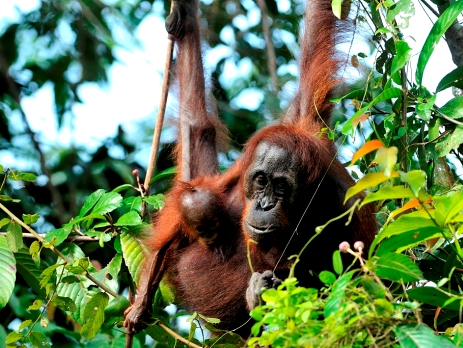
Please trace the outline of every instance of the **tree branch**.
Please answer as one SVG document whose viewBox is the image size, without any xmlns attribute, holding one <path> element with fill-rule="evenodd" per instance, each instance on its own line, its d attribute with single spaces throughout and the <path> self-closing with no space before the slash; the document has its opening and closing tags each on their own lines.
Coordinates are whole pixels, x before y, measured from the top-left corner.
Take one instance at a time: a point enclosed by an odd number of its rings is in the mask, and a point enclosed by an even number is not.
<svg viewBox="0 0 463 348">
<path fill-rule="evenodd" d="M 277 90 L 277 84 L 278 82 L 276 70 L 276 62 L 275 51 L 272 39 L 271 38 L 270 30 L 268 21 L 267 8 L 264 0 L 256 0 L 261 12 L 262 24 L 262 28 L 264 36 L 266 42 L 267 60 L 267 66 L 270 74 L 271 80 L 271 86 L 274 92 L 278 91 Z"/>
</svg>

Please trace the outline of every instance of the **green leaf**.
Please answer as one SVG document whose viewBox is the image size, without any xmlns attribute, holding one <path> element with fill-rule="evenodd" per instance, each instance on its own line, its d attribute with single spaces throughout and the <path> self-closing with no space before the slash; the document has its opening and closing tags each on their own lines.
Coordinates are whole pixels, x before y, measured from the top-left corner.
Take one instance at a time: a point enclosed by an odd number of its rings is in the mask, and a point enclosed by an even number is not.
<svg viewBox="0 0 463 348">
<path fill-rule="evenodd" d="M 22 214 L 22 218 L 25 224 L 29 225 L 34 224 L 38 220 L 40 216 L 37 214 L 32 214 L 34 215 L 28 214 Z"/>
<path fill-rule="evenodd" d="M 150 196 L 146 197 L 143 197 L 143 200 L 147 203 L 153 206 L 153 208 L 158 210 L 162 208 L 164 206 L 165 202 L 165 196 L 162 194 L 158 194 Z"/>
<path fill-rule="evenodd" d="M 421 188 L 425 187 L 426 183 L 426 174 L 424 171 L 420 170 L 411 170 L 413 171 L 405 172 L 400 172 L 400 177 L 402 182 L 408 183 L 415 196 L 418 197 L 418 193 Z"/>
<path fill-rule="evenodd" d="M 14 286 L 16 279 L 16 262 L 13 254 L 9 248 L 7 242 L 6 237 L 0 235 L 0 277 L 1 281 L 0 292 L 0 309 L 6 306 L 10 297 L 12 294 Z"/>
<path fill-rule="evenodd" d="M 396 281 L 401 281 L 406 282 L 417 281 L 423 279 L 424 277 L 421 271 L 418 266 L 414 263 L 406 256 L 401 254 L 393 253 L 388 253 L 379 257 L 375 257 L 373 264 L 370 259 L 368 262 L 369 266 L 373 268 L 378 276 L 389 280 Z"/>
<path fill-rule="evenodd" d="M 42 348 L 48 346 L 50 346 L 50 344 L 47 339 L 45 335 L 40 332 L 34 331 L 32 332 L 30 332 L 29 337 L 28 335 L 29 341 L 34 348 Z"/>
<path fill-rule="evenodd" d="M 31 173 L 20 173 L 19 175 L 19 179 L 24 181 L 27 182 L 34 182 L 36 179 L 36 175 Z"/>
<path fill-rule="evenodd" d="M 355 185 L 350 187 L 346 193 L 346 197 L 345 198 L 344 203 L 348 201 L 352 197 L 366 189 L 374 187 L 390 179 L 383 172 L 378 172 L 376 173 L 368 173 L 358 181 Z"/>
<path fill-rule="evenodd" d="M 329 271 L 321 271 L 319 275 L 319 279 L 325 284 L 329 285 L 333 284 L 336 280 L 336 275 Z"/>
<path fill-rule="evenodd" d="M 454 119 L 462 118 L 463 116 L 463 96 L 458 96 L 448 101 L 445 105 L 440 108 L 438 110 L 447 116 Z"/>
<path fill-rule="evenodd" d="M 53 242 L 54 245 L 57 246 L 64 242 L 71 232 L 73 227 L 69 225 L 65 225 L 61 228 L 57 229 L 55 229 L 48 231 L 45 237 L 45 240 L 50 243 Z"/>
<path fill-rule="evenodd" d="M 83 205 L 77 218 L 80 218 L 86 215 L 104 194 L 106 190 L 100 189 L 90 194 L 90 195 L 86 200 Z"/>
<path fill-rule="evenodd" d="M 141 246 L 139 242 L 129 233 L 124 231 L 120 235 L 121 242 L 124 259 L 127 266 L 132 277 L 137 284 L 138 282 L 145 259 L 144 251 Z"/>
<path fill-rule="evenodd" d="M 355 121 L 369 109 L 373 106 L 383 101 L 402 96 L 402 90 L 398 88 L 392 87 L 394 88 L 389 88 L 385 90 L 381 93 L 372 101 L 367 105 L 356 112 L 344 125 L 342 129 L 342 134 L 350 134 L 355 127 L 353 125 Z"/>
<path fill-rule="evenodd" d="M 393 24 L 399 28 L 404 29 L 408 27 L 409 23 L 409 19 L 415 14 L 415 10 L 413 2 L 410 0 L 399 0 L 397 3 L 391 6 L 387 13 L 386 20 L 390 23 L 396 22 Z"/>
<path fill-rule="evenodd" d="M 33 304 L 28 307 L 28 310 L 40 310 L 42 308 L 43 302 L 44 301 L 40 300 L 36 299 L 38 300 L 34 300 Z"/>
<path fill-rule="evenodd" d="M 371 258 L 374 250 L 377 245 L 385 239 L 390 237 L 394 235 L 400 235 L 404 233 L 411 232 L 422 232 L 430 229 L 435 233 L 443 231 L 440 227 L 436 226 L 434 222 L 430 218 L 422 216 L 420 211 L 416 213 L 412 213 L 400 216 L 397 220 L 391 223 L 384 228 L 376 237 L 371 245 L 369 253 L 369 257 Z M 419 234 L 416 236 L 419 237 Z"/>
<path fill-rule="evenodd" d="M 336 250 L 333 254 L 333 268 L 336 273 L 340 275 L 343 271 L 343 264 L 340 252 L 340 250 Z"/>
<path fill-rule="evenodd" d="M 447 155 L 452 149 L 456 148 L 463 143 L 463 127 L 458 125 L 455 128 L 453 132 L 447 135 L 438 142 L 435 147 L 437 157 L 443 157 Z"/>
<path fill-rule="evenodd" d="M 52 304 L 53 304 L 58 307 L 65 311 L 70 312 L 75 312 L 77 311 L 77 307 L 73 300 L 68 297 L 58 296 L 54 298 L 53 297 Z"/>
<path fill-rule="evenodd" d="M 82 257 L 75 261 L 66 265 L 65 268 L 68 271 L 75 274 L 81 274 L 85 273 L 86 270 L 88 270 L 90 263 L 88 257 Z"/>
<path fill-rule="evenodd" d="M 131 211 L 121 216 L 114 225 L 117 226 L 134 226 L 139 225 L 143 223 L 141 218 L 139 214 L 135 211 Z"/>
<path fill-rule="evenodd" d="M 11 221 L 9 225 L 8 225 L 6 237 L 7 241 L 9 247 L 12 252 L 16 252 L 23 247 L 22 230 L 22 228 L 20 224 L 15 221 Z"/>
<path fill-rule="evenodd" d="M 9 345 L 10 344 L 16 342 L 24 337 L 22 333 L 13 331 L 14 332 L 9 333 L 7 337 L 6 338 L 5 344 Z"/>
<path fill-rule="evenodd" d="M 122 185 L 121 185 L 113 189 L 112 192 L 116 192 L 116 193 L 130 189 L 136 189 L 130 184 L 124 184 Z"/>
<path fill-rule="evenodd" d="M 334 103 L 338 103 L 342 101 L 344 99 L 357 99 L 361 101 L 370 101 L 369 99 L 369 95 L 367 94 L 365 90 L 361 89 L 357 90 L 355 90 L 341 97 L 335 98 L 330 99 L 330 101 Z"/>
<path fill-rule="evenodd" d="M 362 206 L 369 203 L 374 201 L 385 200 L 401 199 L 406 198 L 411 198 L 415 197 L 413 193 L 410 188 L 402 186 L 395 186 L 391 187 L 387 186 L 379 189 L 378 191 L 369 193 L 367 195 L 364 199 L 361 205 Z"/>
<path fill-rule="evenodd" d="M 435 214 L 434 212 L 435 219 L 439 226 L 444 227 L 449 223 L 454 216 L 460 213 L 463 209 L 463 192 L 458 193 L 451 196 L 441 196 L 435 197 L 435 201 L 437 202 L 436 207 Z"/>
<path fill-rule="evenodd" d="M 83 276 L 76 276 L 82 281 L 75 283 L 70 284 L 58 283 L 57 286 L 57 292 L 59 296 L 68 297 L 73 300 L 77 307 L 77 312 L 67 312 L 74 320 L 81 324 L 84 322 L 83 317 L 83 313 L 87 303 L 87 296 L 86 287 L 94 284 Z M 62 250 L 62 252 L 64 255 L 72 260 L 76 260 L 80 259 L 85 258 L 85 254 L 83 252 L 76 244 L 71 244 Z M 57 274 L 62 274 L 64 278 L 65 276 L 69 275 L 68 270 L 63 271 L 60 267 L 56 270 Z M 59 264 L 55 266 L 63 266 Z"/>
<path fill-rule="evenodd" d="M 122 255 L 118 253 L 114 257 L 110 262 L 108 266 L 108 274 L 110 274 L 112 278 L 118 279 L 117 278 L 121 268 L 122 262 Z"/>
<path fill-rule="evenodd" d="M 395 74 L 397 72 L 405 66 L 410 59 L 411 57 L 411 53 L 410 55 L 411 50 L 410 46 L 404 41 L 400 41 L 400 40 L 395 43 L 396 47 L 396 52 L 398 53 L 394 57 L 392 61 L 391 70 L 391 75 Z M 407 2 L 411 3 L 410 1 Z"/>
<path fill-rule="evenodd" d="M 439 83 L 436 89 L 436 93 L 444 90 L 452 86 L 458 87 L 463 89 L 463 66 L 460 66 L 453 70 L 445 76 L 442 79 Z"/>
<path fill-rule="evenodd" d="M 161 172 L 155 176 L 150 180 L 149 185 L 151 185 L 155 182 L 162 179 L 176 175 L 178 172 L 178 171 L 177 167 L 171 167 Z"/>
<path fill-rule="evenodd" d="M 44 270 L 43 271 L 40 276 L 41 280 L 40 281 L 40 287 L 42 288 L 46 286 L 48 284 L 55 273 L 55 270 L 59 267 L 63 265 L 58 263 L 49 267 Z"/>
<path fill-rule="evenodd" d="M 4 195 L 0 195 L 0 200 L 3 201 L 13 201 L 13 200 L 10 196 Z"/>
<path fill-rule="evenodd" d="M 426 66 L 433 52 L 435 47 L 448 28 L 449 28 L 463 10 L 463 0 L 459 0 L 454 2 L 443 12 L 435 23 L 428 36 L 419 55 L 416 72 L 416 81 L 418 85 L 422 85 L 423 74 Z"/>
<path fill-rule="evenodd" d="M 334 284 L 330 295 L 327 301 L 325 306 L 324 311 L 325 318 L 329 317 L 331 314 L 335 314 L 341 307 L 342 302 L 344 298 L 345 290 L 351 280 L 354 273 L 355 272 L 351 271 L 338 278 Z"/>
<path fill-rule="evenodd" d="M 407 290 L 407 294 L 410 299 L 436 307 L 445 308 L 452 310 L 459 311 L 460 309 L 460 301 L 453 302 L 447 305 L 445 305 L 447 301 L 454 297 L 459 295 L 450 293 L 448 291 L 444 291 L 439 288 L 431 286 L 423 286 L 416 288 Z"/>
<path fill-rule="evenodd" d="M 4 218 L 0 220 L 0 228 L 8 224 L 8 222 L 9 224 L 11 220 L 7 218 Z"/>
<path fill-rule="evenodd" d="M 22 322 L 18 329 L 18 331 L 20 331 L 25 328 L 31 325 L 32 324 L 32 320 L 26 320 Z"/>
<path fill-rule="evenodd" d="M 90 299 L 85 307 L 84 313 L 84 317 L 85 323 L 81 330 L 81 334 L 84 339 L 89 340 L 96 336 L 102 325 L 104 321 L 104 311 L 109 301 L 109 296 L 105 293 L 100 293 L 96 294 Z"/>
<path fill-rule="evenodd" d="M 42 297 L 45 298 L 46 295 L 44 289 L 40 285 L 40 279 L 42 271 L 36 264 L 33 260 L 29 252 L 26 248 L 21 248 L 18 252 L 14 254 L 18 271 L 31 289 Z"/>
<path fill-rule="evenodd" d="M 396 326 L 393 330 L 399 342 L 401 348 L 426 348 L 433 347 L 446 348 L 455 347 L 455 345 L 450 341 L 442 336 L 438 336 L 428 327 L 423 324 L 404 324 Z"/>
<path fill-rule="evenodd" d="M 333 14 L 339 19 L 341 19 L 342 11 L 342 0 L 332 0 L 332 5 L 331 3 Z"/>
<path fill-rule="evenodd" d="M 114 325 L 119 322 L 124 320 L 124 311 L 130 306 L 130 302 L 123 296 L 118 296 L 110 301 L 108 306 L 105 308 L 104 313 L 105 320 L 104 323 L 105 326 L 110 327 Z"/>
<path fill-rule="evenodd" d="M 413 247 L 427 240 L 444 236 L 443 235 L 443 230 L 436 226 L 431 226 L 416 230 L 415 229 L 398 234 L 390 237 L 386 239 L 381 242 L 379 247 L 374 255 L 380 256 L 385 254 L 391 251 L 401 252 L 405 250 Z"/>
<path fill-rule="evenodd" d="M 103 214 L 108 213 L 116 209 L 122 205 L 122 197 L 119 193 L 113 192 L 108 192 L 103 195 L 98 201 L 93 208 L 92 213 L 96 213 Z"/>
</svg>

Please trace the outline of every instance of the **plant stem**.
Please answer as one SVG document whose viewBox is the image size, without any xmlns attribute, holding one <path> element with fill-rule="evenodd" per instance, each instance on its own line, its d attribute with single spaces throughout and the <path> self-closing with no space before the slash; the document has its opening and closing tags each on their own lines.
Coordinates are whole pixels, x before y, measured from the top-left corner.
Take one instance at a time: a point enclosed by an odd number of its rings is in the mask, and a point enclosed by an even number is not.
<svg viewBox="0 0 463 348">
<path fill-rule="evenodd" d="M 168 327 L 161 323 L 157 323 L 158 326 L 160 327 L 170 335 L 176 339 L 176 340 L 180 341 L 190 347 L 195 348 L 202 348 L 201 346 L 197 345 L 183 337 L 178 334 L 174 331 L 172 330 Z"/>
</svg>

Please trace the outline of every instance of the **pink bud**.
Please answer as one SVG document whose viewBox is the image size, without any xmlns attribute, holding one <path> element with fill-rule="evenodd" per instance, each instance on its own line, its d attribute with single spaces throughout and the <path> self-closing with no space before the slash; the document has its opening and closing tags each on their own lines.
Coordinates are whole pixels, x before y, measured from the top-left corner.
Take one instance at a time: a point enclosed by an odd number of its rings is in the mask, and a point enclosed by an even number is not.
<svg viewBox="0 0 463 348">
<path fill-rule="evenodd" d="M 364 248 L 364 243 L 361 241 L 356 241 L 354 244 L 354 249 L 357 250 L 363 250 Z"/>
<path fill-rule="evenodd" d="M 342 252 L 347 253 L 349 248 L 350 248 L 350 246 L 348 242 L 344 241 L 343 242 L 339 244 L 339 250 Z"/>
<path fill-rule="evenodd" d="M 132 175 L 137 176 L 139 176 L 139 170 L 138 169 L 134 169 L 132 172 Z"/>
</svg>

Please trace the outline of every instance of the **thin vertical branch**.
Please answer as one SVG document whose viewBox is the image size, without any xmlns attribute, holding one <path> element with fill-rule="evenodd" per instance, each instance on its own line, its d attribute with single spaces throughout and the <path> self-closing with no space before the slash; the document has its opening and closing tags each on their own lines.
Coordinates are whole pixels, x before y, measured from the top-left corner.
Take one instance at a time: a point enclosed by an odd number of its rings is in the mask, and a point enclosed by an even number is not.
<svg viewBox="0 0 463 348">
<path fill-rule="evenodd" d="M 264 36 L 266 42 L 267 60 L 267 67 L 269 71 L 271 79 L 271 86 L 274 92 L 278 91 L 277 90 L 277 84 L 278 82 L 276 70 L 276 59 L 274 46 L 271 37 L 269 23 L 268 21 L 267 8 L 264 0 L 256 0 L 261 12 L 262 24 L 262 28 Z"/>
<path fill-rule="evenodd" d="M 161 97 L 160 104 L 158 110 L 157 118 L 155 126 L 153 139 L 151 152 L 144 183 L 144 189 L 146 194 L 150 193 L 149 192 L 149 188 L 151 179 L 153 175 L 156 163 L 158 148 L 159 150 L 160 137 L 163 124 L 169 88 L 170 80 L 169 75 L 172 58 L 174 43 L 174 39 L 170 34 L 168 37 L 168 41 L 166 57 L 163 80 L 163 87 L 161 93 Z"/>
</svg>

